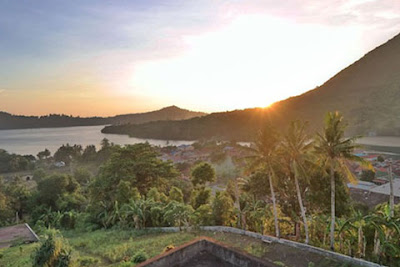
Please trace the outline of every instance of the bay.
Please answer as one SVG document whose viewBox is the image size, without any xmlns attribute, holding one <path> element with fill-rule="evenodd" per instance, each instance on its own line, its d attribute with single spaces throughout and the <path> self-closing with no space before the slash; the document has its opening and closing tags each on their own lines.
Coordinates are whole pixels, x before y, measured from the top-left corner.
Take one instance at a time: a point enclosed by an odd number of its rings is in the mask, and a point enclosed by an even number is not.
<svg viewBox="0 0 400 267">
<path fill-rule="evenodd" d="M 189 144 L 194 143 L 190 141 L 174 141 L 147 139 L 133 138 L 126 135 L 105 134 L 101 133 L 101 129 L 105 126 L 81 126 L 77 127 L 49 128 L 0 130 L 0 149 L 4 149 L 9 152 L 25 155 L 35 155 L 46 148 L 50 150 L 52 154 L 62 145 L 67 143 L 71 145 L 76 144 L 82 145 L 84 147 L 88 145 L 94 145 L 98 148 L 100 147 L 100 143 L 103 138 L 107 138 L 112 142 L 120 145 L 140 143 L 148 141 L 150 144 L 159 146 Z"/>
</svg>

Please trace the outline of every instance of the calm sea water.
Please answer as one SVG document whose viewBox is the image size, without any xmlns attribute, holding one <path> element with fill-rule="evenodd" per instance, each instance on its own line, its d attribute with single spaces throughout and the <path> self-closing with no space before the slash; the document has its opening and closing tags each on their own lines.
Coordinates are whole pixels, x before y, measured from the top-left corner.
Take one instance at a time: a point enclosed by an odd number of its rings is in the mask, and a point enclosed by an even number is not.
<svg viewBox="0 0 400 267">
<path fill-rule="evenodd" d="M 102 126 L 84 126 L 82 127 L 48 128 L 30 129 L 6 130 L 0 130 L 0 148 L 12 153 L 23 154 L 30 154 L 35 155 L 46 148 L 53 153 L 62 145 L 68 143 L 72 145 L 77 144 L 84 146 L 92 144 L 100 148 L 100 143 L 103 138 L 108 138 L 111 142 L 122 145 L 139 143 L 147 141 L 154 145 L 166 146 L 167 140 L 142 139 L 138 138 L 132 138 L 125 135 L 105 134 L 101 133 Z M 400 153 L 400 137 L 364 137 L 359 142 L 369 148 L 379 151 L 383 151 L 395 153 Z M 189 141 L 169 141 L 169 145 L 174 145 L 189 144 L 193 142 Z"/>
<path fill-rule="evenodd" d="M 132 138 L 125 135 L 105 134 L 101 133 L 101 129 L 105 126 L 83 126 L 81 127 L 49 128 L 29 129 L 7 130 L 0 130 L 0 148 L 12 153 L 23 154 L 30 154 L 35 155 L 46 148 L 50 150 L 53 154 L 61 145 L 69 143 L 70 145 L 77 144 L 84 146 L 92 144 L 99 148 L 101 140 L 105 138 L 109 139 L 113 143 L 122 145 L 140 143 L 148 141 L 150 144 L 164 146 L 167 144 L 167 140 L 158 140 L 148 139 Z M 169 145 L 174 145 L 189 144 L 193 142 L 189 141 L 169 141 Z"/>
</svg>

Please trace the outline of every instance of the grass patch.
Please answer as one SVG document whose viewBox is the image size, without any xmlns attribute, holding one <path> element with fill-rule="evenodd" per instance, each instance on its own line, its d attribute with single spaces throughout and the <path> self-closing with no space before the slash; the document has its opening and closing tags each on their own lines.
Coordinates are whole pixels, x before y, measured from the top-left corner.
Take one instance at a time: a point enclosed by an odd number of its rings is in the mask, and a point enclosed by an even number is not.
<svg viewBox="0 0 400 267">
<path fill-rule="evenodd" d="M 69 240 L 70 245 L 77 251 L 78 251 L 83 255 L 94 257 L 100 260 L 103 265 L 110 265 L 131 261 L 134 255 L 139 251 L 144 251 L 150 258 L 162 253 L 165 248 L 169 245 L 179 246 L 195 238 L 194 233 L 165 233 L 142 231 L 101 230 L 93 232 L 79 233 L 72 231 L 64 232 L 64 237 Z"/>
<path fill-rule="evenodd" d="M 3 267 L 20 267 L 31 266 L 32 264 L 31 258 L 30 256 L 35 249 L 38 245 L 37 243 L 32 243 L 34 244 L 25 244 L 7 248 L 0 249 L 0 253 L 2 256 L 0 259 L 0 266 Z"/>
<path fill-rule="evenodd" d="M 63 235 L 73 249 L 73 257 L 79 266 L 116 266 L 120 267 L 129 266 L 135 266 L 134 262 L 144 258 L 151 258 L 160 254 L 168 250 L 167 247 L 177 247 L 190 241 L 200 236 L 207 236 L 235 248 L 246 252 L 255 256 L 276 264 L 281 263 L 285 266 L 313 266 L 311 262 L 315 263 L 315 266 L 344 266 L 343 264 L 317 254 L 303 251 L 298 249 L 276 244 L 265 244 L 260 240 L 240 235 L 226 233 L 202 231 L 196 232 L 162 233 L 163 232 L 144 230 L 99 230 L 91 232 L 63 231 Z M 31 266 L 31 254 L 39 244 L 28 244 L 4 249 L 0 249 L 0 267 L 15 267 Z"/>
</svg>

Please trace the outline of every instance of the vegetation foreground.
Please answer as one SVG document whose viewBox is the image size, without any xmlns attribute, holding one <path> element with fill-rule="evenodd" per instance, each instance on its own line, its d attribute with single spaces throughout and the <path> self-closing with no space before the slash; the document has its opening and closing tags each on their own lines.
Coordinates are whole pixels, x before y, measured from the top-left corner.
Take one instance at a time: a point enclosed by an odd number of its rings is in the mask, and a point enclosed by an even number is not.
<svg viewBox="0 0 400 267">
<path fill-rule="evenodd" d="M 274 263 L 278 266 L 355 266 L 335 261 L 317 254 L 303 251 L 293 248 L 277 244 L 266 244 L 259 240 L 244 236 L 228 233 L 217 233 L 202 231 L 171 233 L 162 233 L 157 231 L 145 230 L 115 230 L 99 230 L 91 232 L 64 231 L 64 243 L 68 244 L 73 251 L 71 257 L 76 266 L 136 266 L 135 260 L 140 262 L 145 259 L 161 254 L 170 249 L 181 245 L 190 241 L 200 236 L 207 236 L 240 250 Z M 34 255 L 40 244 L 34 243 L 35 244 L 17 245 L 13 247 L 4 249 L 0 249 L 0 266 L 9 267 L 17 267 L 30 266 Z"/>
<path fill-rule="evenodd" d="M 211 157 L 191 162 L 173 162 L 160 156 L 160 149 L 147 143 L 119 146 L 103 140 L 101 148 L 98 152 L 95 146 L 63 145 L 53 155 L 47 150 L 40 152 L 37 157 L 12 155 L 0 150 L 0 168 L 7 171 L 33 170 L 33 180 L 25 181 L 19 177 L 0 182 L 0 225 L 10 225 L 20 221 L 29 222 L 36 231 L 47 235 L 40 246 L 32 245 L 9 249 L 2 257 L 8 263 L 13 254 L 20 261 L 30 262 L 35 266 L 68 266 L 89 264 L 93 260 L 97 264 L 120 264 L 124 260 L 130 264 L 140 262 L 161 252 L 171 243 L 178 245 L 195 237 L 190 233 L 167 234 L 139 239 L 143 229 L 151 227 L 223 225 L 294 240 L 355 257 L 392 266 L 400 266 L 400 205 L 395 205 L 393 191 L 387 202 L 370 209 L 361 203 L 351 201 L 346 185 L 348 181 L 356 183 L 358 178 L 349 170 L 349 164 L 358 164 L 366 170 L 371 170 L 371 165 L 355 155 L 355 138 L 345 138 L 346 125 L 340 113 L 332 112 L 327 115 L 323 129 L 316 135 L 310 135 L 307 123 L 295 121 L 283 132 L 278 132 L 272 125 L 266 124 L 259 132 L 253 146 L 244 147 L 237 144 L 212 141 L 194 143 L 192 149 L 213 150 Z M 231 151 L 235 146 L 247 152 L 229 160 L 234 169 L 227 176 L 217 172 L 215 162 L 225 161 L 227 151 Z M 286 254 L 275 251 L 265 257 L 279 261 L 276 257 L 284 259 Z M 57 229 L 62 231 L 70 245 L 56 232 L 48 229 Z M 296 264 L 302 257 L 297 250 L 293 257 Z M 135 244 L 137 240 L 144 242 L 153 241 L 160 244 Z M 54 164 L 62 164 L 63 168 L 55 169 Z M 149 251 L 136 251 L 138 247 Z M 81 256 L 94 257 L 81 260 Z M 172 146 L 165 150 L 175 151 Z M 121 232 L 110 230 L 104 229 L 120 229 Z M 81 166 L 91 166 L 87 170 Z M 174 242 L 168 238 L 177 238 Z"/>
</svg>

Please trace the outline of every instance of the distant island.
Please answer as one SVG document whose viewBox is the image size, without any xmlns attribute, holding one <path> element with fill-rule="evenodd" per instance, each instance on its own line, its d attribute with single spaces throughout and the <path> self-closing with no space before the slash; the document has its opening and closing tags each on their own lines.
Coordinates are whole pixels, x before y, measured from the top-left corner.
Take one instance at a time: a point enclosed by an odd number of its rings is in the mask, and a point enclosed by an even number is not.
<svg viewBox="0 0 400 267">
<path fill-rule="evenodd" d="M 0 130 L 9 129 L 43 128 L 65 127 L 78 126 L 88 126 L 112 124 L 116 125 L 129 123 L 130 124 L 144 123 L 152 121 L 167 120 L 182 120 L 205 115 L 207 113 L 190 111 L 185 109 L 182 109 L 176 106 L 169 106 L 155 111 L 120 115 L 109 117 L 86 117 L 86 118 L 70 116 L 66 115 L 52 114 L 44 116 L 26 116 L 14 115 L 4 112 L 0 112 Z"/>
<path fill-rule="evenodd" d="M 382 136 L 400 136 L 400 77 L 400 35 L 397 35 L 386 43 L 376 48 L 354 63 L 337 74 L 321 86 L 304 94 L 278 102 L 266 109 L 257 108 L 210 114 L 206 116 L 179 121 L 165 121 L 149 122 L 138 125 L 119 125 L 109 126 L 103 129 L 103 133 L 111 133 L 126 134 L 133 137 L 175 140 L 193 140 L 214 137 L 227 140 L 249 141 L 254 139 L 254 134 L 264 122 L 268 120 L 277 127 L 281 129 L 285 128 L 290 121 L 295 120 L 309 121 L 311 131 L 319 130 L 322 126 L 323 117 L 328 111 L 337 110 L 343 113 L 348 121 L 349 127 L 347 131 L 347 135 Z"/>
</svg>

